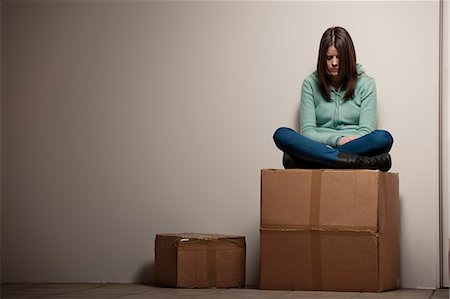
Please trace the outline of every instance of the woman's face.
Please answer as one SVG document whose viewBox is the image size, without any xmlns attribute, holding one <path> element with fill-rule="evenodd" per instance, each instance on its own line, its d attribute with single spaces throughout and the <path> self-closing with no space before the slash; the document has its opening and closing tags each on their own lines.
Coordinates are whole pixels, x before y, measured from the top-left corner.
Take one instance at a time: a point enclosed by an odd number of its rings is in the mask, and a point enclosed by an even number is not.
<svg viewBox="0 0 450 299">
<path fill-rule="evenodd" d="M 339 74 L 339 54 L 337 50 L 334 45 L 333 45 L 328 48 L 326 55 L 327 71 L 327 72 L 331 77 L 337 78 Z"/>
</svg>

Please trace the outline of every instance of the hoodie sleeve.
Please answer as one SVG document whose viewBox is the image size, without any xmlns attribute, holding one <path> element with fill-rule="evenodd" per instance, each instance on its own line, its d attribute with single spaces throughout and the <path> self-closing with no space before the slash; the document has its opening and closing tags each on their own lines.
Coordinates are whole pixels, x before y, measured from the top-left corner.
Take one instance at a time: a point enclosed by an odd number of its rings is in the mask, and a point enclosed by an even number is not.
<svg viewBox="0 0 450 299">
<path fill-rule="evenodd" d="M 361 93 L 361 100 L 360 109 L 359 126 L 357 132 L 358 137 L 368 134 L 376 129 L 376 124 L 377 97 L 375 80 L 369 77 Z"/>
<path fill-rule="evenodd" d="M 301 96 L 300 115 L 300 133 L 304 136 L 312 140 L 334 147 L 336 147 L 338 141 L 341 136 L 336 134 L 336 132 L 330 131 L 318 130 L 317 126 L 316 117 L 315 105 L 314 98 L 314 91 L 311 85 L 311 83 L 305 80 L 302 86 Z"/>
</svg>

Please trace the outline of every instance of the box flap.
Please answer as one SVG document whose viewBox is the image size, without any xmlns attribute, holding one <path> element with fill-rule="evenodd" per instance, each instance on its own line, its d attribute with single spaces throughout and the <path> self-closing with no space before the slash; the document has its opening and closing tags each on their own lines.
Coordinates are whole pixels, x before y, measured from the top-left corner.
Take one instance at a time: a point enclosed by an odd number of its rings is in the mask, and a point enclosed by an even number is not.
<svg viewBox="0 0 450 299">
<path fill-rule="evenodd" d="M 261 228 L 286 229 L 367 231 L 374 233 L 378 231 L 378 185 L 379 171 L 365 170 L 337 170 L 275 169 L 262 169 L 261 174 Z"/>
<path fill-rule="evenodd" d="M 206 240 L 227 239 L 238 239 L 245 238 L 244 236 L 230 235 L 219 234 L 197 233 L 186 232 L 182 233 L 173 233 L 157 234 L 157 236 L 166 237 L 166 240 L 172 240 L 176 242 L 182 241 L 193 240 Z"/>
</svg>

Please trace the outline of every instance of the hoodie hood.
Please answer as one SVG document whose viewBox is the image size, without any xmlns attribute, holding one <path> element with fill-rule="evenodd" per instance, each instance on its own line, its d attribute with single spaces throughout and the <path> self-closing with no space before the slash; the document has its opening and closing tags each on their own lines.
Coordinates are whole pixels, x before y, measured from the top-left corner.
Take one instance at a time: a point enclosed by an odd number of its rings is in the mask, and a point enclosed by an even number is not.
<svg viewBox="0 0 450 299">
<path fill-rule="evenodd" d="M 365 74 L 365 71 L 362 65 L 362 64 L 357 63 L 356 66 L 356 68 L 358 76 L 362 74 Z"/>
</svg>

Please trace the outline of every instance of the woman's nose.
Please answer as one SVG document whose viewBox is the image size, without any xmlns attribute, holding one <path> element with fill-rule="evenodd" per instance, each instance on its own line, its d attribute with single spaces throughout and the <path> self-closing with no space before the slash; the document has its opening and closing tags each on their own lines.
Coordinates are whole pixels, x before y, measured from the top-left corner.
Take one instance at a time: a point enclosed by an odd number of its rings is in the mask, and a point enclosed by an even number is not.
<svg viewBox="0 0 450 299">
<path fill-rule="evenodd" d="M 332 61 L 332 65 L 334 66 L 338 66 L 338 59 L 337 58 L 333 58 Z"/>
</svg>

